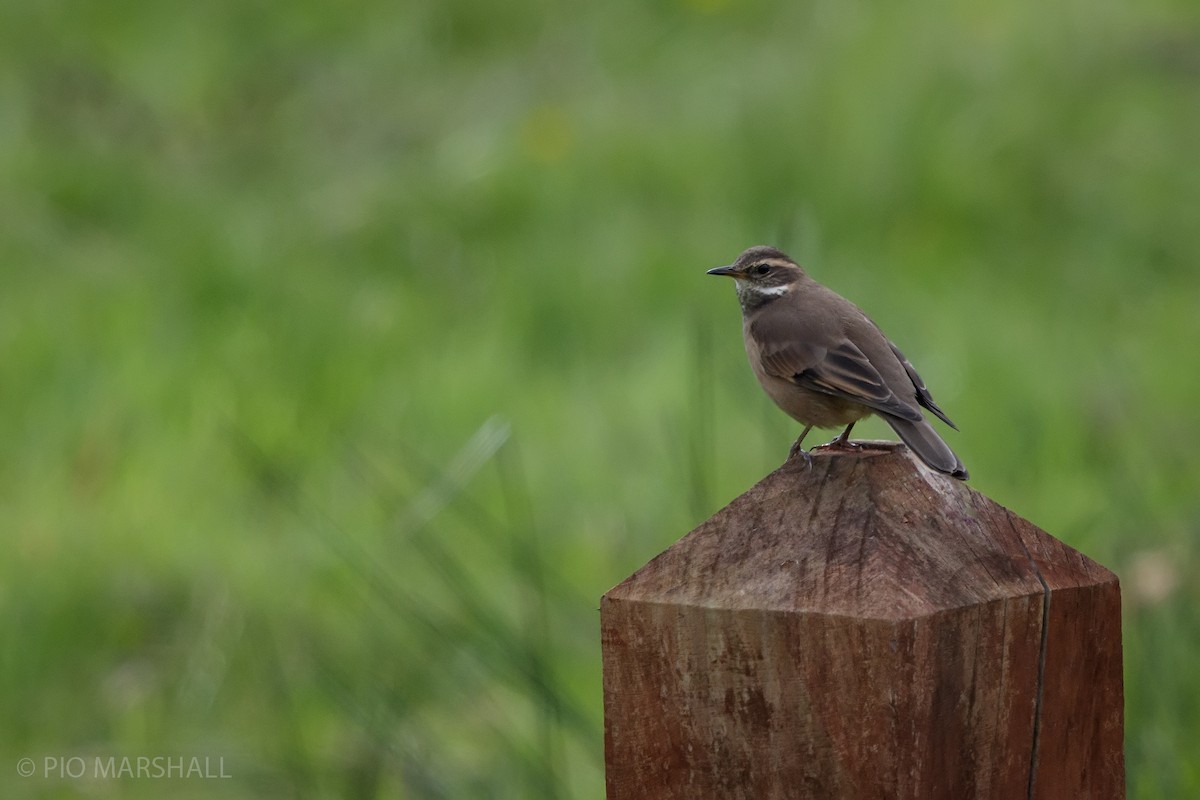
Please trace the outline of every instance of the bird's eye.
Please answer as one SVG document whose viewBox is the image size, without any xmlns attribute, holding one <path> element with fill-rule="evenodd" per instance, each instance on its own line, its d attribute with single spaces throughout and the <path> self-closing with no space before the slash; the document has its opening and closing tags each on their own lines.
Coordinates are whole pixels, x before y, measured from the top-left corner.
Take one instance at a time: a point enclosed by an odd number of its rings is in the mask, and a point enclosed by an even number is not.
<svg viewBox="0 0 1200 800">
<path fill-rule="evenodd" d="M 770 271 L 770 267 L 765 264 L 759 264 L 751 269 L 751 274 L 756 277 L 763 277 Z"/>
</svg>

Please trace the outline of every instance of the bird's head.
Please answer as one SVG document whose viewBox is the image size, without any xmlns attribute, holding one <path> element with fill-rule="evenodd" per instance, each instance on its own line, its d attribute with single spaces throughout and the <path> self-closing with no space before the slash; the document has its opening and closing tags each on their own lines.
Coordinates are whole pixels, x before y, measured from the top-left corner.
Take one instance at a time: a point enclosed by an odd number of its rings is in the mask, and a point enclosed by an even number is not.
<svg viewBox="0 0 1200 800">
<path fill-rule="evenodd" d="M 755 246 L 744 251 L 733 264 L 708 270 L 706 274 L 728 276 L 734 278 L 739 299 L 744 308 L 753 308 L 788 294 L 805 276 L 803 270 L 786 254 L 775 248 L 767 246 Z"/>
</svg>

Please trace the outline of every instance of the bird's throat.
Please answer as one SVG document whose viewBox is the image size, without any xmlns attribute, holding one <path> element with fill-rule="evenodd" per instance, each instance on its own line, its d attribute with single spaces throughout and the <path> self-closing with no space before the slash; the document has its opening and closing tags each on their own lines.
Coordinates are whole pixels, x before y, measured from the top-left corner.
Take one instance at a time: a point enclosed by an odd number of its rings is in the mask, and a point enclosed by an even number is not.
<svg viewBox="0 0 1200 800">
<path fill-rule="evenodd" d="M 737 280 L 736 285 L 737 296 L 743 311 L 754 310 L 787 294 L 792 288 L 792 284 L 784 284 L 769 286 L 754 283 L 744 280 Z"/>
</svg>

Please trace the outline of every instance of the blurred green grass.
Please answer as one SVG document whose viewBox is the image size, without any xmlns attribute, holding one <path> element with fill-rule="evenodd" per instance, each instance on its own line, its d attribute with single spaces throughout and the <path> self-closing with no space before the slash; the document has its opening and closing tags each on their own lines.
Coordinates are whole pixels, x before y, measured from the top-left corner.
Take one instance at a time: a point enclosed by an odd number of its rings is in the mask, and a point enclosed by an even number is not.
<svg viewBox="0 0 1200 800">
<path fill-rule="evenodd" d="M 0 508 L 9 535 L 0 588 L 5 758 L 186 753 L 225 757 L 231 780 L 170 782 L 176 797 L 600 797 L 603 788 L 597 609 L 599 595 L 781 461 L 796 430 L 761 394 L 744 363 L 730 288 L 701 274 L 754 242 L 789 248 L 818 279 L 857 301 L 901 344 L 963 432 L 951 438 L 979 489 L 1121 573 L 1126 595 L 1127 748 L 1131 798 L 1200 797 L 1196 545 L 1200 510 L 1194 346 L 1199 341 L 1200 13 L 1193 4 L 788 4 L 716 0 L 592 6 L 533 3 L 213 3 L 174 8 L 129 0 L 96 6 L 19 2 L 0 7 Z M 159 797 L 161 782 L 21 779 L 6 770 L 4 797 Z"/>
</svg>

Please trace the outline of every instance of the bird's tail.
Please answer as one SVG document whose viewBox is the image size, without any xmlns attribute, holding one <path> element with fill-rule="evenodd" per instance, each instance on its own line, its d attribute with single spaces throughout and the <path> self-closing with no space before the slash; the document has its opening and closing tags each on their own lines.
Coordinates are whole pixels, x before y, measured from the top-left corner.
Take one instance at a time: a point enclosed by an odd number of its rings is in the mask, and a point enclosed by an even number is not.
<svg viewBox="0 0 1200 800">
<path fill-rule="evenodd" d="M 887 415 L 883 417 L 900 437 L 903 442 L 930 468 L 961 480 L 967 480 L 969 475 L 962 462 L 926 420 L 914 421 Z"/>
</svg>

